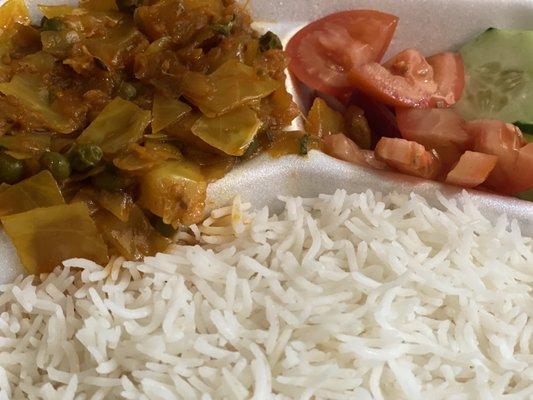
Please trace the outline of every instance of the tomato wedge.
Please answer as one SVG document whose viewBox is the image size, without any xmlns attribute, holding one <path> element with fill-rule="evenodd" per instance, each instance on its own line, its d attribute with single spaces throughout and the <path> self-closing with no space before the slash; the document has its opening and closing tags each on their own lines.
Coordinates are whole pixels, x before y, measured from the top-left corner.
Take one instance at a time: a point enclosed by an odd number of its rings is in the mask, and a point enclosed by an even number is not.
<svg viewBox="0 0 533 400">
<path fill-rule="evenodd" d="M 481 185 L 486 180 L 490 173 L 495 167 L 498 161 L 498 157 L 494 155 L 490 155 L 478 152 L 466 151 L 461 157 L 459 161 L 453 169 L 448 174 L 446 178 L 446 182 L 454 185 L 471 188 Z"/>
<path fill-rule="evenodd" d="M 351 85 L 347 77 L 347 71 L 364 63 L 380 61 L 388 47 L 397 26 L 398 18 L 392 15 L 372 10 L 357 10 L 335 13 L 313 22 L 303 28 L 292 37 L 286 46 L 286 50 L 290 58 L 289 70 L 302 82 L 309 87 L 333 96 L 341 97 L 351 91 Z"/>
<path fill-rule="evenodd" d="M 403 138 L 409 140 L 415 141 L 423 145 L 428 149 L 435 149 L 444 164 L 449 167 L 455 164 L 463 152 L 470 147 L 473 141 L 472 137 L 466 130 L 465 121 L 454 111 L 450 109 L 415 109 L 397 108 L 396 113 L 397 123 Z"/>
<path fill-rule="evenodd" d="M 373 151 L 360 149 L 355 142 L 350 139 L 343 134 L 328 135 L 324 140 L 323 150 L 327 154 L 338 159 L 363 166 L 369 166 L 378 169 L 386 169 L 387 165 L 377 160 Z"/>
<path fill-rule="evenodd" d="M 426 150 L 424 146 L 418 143 L 403 139 L 382 137 L 376 146 L 375 150 L 376 158 L 384 162 L 399 171 L 407 174 L 433 180 L 439 173 L 441 168 L 438 158 L 434 156 L 432 152 Z"/>
<path fill-rule="evenodd" d="M 533 187 L 533 147 L 531 143 L 527 145 L 519 128 L 511 124 L 496 120 L 477 120 L 466 123 L 466 128 L 475 138 L 474 150 L 480 152 L 497 156 L 498 160 L 497 164 L 485 182 L 486 186 L 501 193 L 508 194 L 514 194 Z"/>
<path fill-rule="evenodd" d="M 427 59 L 428 64 L 432 65 L 434 79 L 437 84 L 437 91 L 431 100 L 431 106 L 439 108 L 449 107 L 457 102 L 461 97 L 465 84 L 465 74 L 463 61 L 460 53 L 444 52 L 432 56 Z"/>
<path fill-rule="evenodd" d="M 349 73 L 350 82 L 357 88 L 387 105 L 398 107 L 409 107 L 424 108 L 430 106 L 430 99 L 438 88 L 433 78 L 433 70 L 424 57 L 419 51 L 412 49 L 407 49 L 398 54 L 382 66 L 375 62 L 369 63 L 352 69 Z"/>
</svg>

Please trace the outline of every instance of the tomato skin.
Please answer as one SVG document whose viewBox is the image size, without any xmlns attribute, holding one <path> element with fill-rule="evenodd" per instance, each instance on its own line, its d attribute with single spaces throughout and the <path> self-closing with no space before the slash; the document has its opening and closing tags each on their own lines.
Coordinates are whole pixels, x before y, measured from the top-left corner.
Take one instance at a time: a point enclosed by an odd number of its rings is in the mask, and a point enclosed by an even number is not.
<svg viewBox="0 0 533 400">
<path fill-rule="evenodd" d="M 393 36 L 399 19 L 393 15 L 371 10 L 356 10 L 335 13 L 313 22 L 304 27 L 291 38 L 286 47 L 286 51 L 290 57 L 289 69 L 299 80 L 309 87 L 336 97 L 342 97 L 351 91 L 352 86 L 346 77 L 346 72 L 364 63 L 380 61 L 388 47 Z"/>
<path fill-rule="evenodd" d="M 349 73 L 349 80 L 355 87 L 387 105 L 395 107 L 405 107 L 424 108 L 429 107 L 431 98 L 438 88 L 433 79 L 433 70 L 421 53 L 413 49 L 408 49 L 401 52 L 385 63 L 383 66 L 375 62 L 366 64 L 352 69 Z"/>
<path fill-rule="evenodd" d="M 481 185 L 487 178 L 498 162 L 498 157 L 494 155 L 490 155 L 478 152 L 466 151 L 461 157 L 456 165 L 447 175 L 446 182 L 455 185 L 468 188 L 472 188 Z"/>
<path fill-rule="evenodd" d="M 396 117 L 401 136 L 405 139 L 415 141 L 425 146 L 428 150 L 432 149 L 436 150 L 443 164 L 450 168 L 456 163 L 463 152 L 472 146 L 473 138 L 466 130 L 466 123 L 454 110 L 448 109 L 416 109 L 398 108 L 396 111 Z"/>
<path fill-rule="evenodd" d="M 323 149 L 325 153 L 335 158 L 355 164 L 370 167 L 377 169 L 387 169 L 387 165 L 377 160 L 373 151 L 360 149 L 355 142 L 350 139 L 343 134 L 334 134 L 324 138 L 324 142 Z"/>
<path fill-rule="evenodd" d="M 403 139 L 382 137 L 376 146 L 375 150 L 376 158 L 399 171 L 407 174 L 428 179 L 433 179 L 439 175 L 441 167 L 439 160 L 431 152 L 426 150 L 424 146 L 418 143 Z"/>
<path fill-rule="evenodd" d="M 437 90 L 430 102 L 432 107 L 442 108 L 451 106 L 457 102 L 461 97 L 465 84 L 465 76 L 464 65 L 462 57 L 459 53 L 446 52 L 433 55 L 426 60 L 433 69 L 434 79 L 437 84 Z"/>
<path fill-rule="evenodd" d="M 511 124 L 496 120 L 477 120 L 466 123 L 466 129 L 475 137 L 474 150 L 482 153 L 494 155 L 498 157 L 498 163 L 489 176 L 485 183 L 487 187 L 504 194 L 514 194 L 533 186 L 533 162 L 531 154 L 533 147 L 526 142 L 519 128 Z"/>
</svg>

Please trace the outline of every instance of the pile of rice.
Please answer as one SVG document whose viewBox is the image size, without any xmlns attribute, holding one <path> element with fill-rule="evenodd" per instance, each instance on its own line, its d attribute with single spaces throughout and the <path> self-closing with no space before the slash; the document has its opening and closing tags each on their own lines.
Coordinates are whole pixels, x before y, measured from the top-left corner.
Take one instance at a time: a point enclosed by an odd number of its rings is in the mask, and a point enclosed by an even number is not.
<svg viewBox="0 0 533 400">
<path fill-rule="evenodd" d="M 118 258 L 103 267 L 86 260 L 72 259 L 45 278 L 19 277 L 14 283 L 0 287 L 0 400 L 9 399 L 251 399 L 527 399 L 533 397 L 532 315 L 533 239 L 522 237 L 517 223 L 507 221 L 504 215 L 493 225 L 466 199 L 459 205 L 441 198 L 443 211 L 429 207 L 421 197 L 367 193 L 350 195 L 342 191 L 312 199 L 284 198 L 285 208 L 279 216 L 270 216 L 268 209 L 251 211 L 249 205 L 238 202 L 216 211 L 201 225 L 179 235 L 181 240 L 196 241 L 202 245 L 175 245 L 168 253 L 146 258 L 143 262 L 125 262 Z"/>
</svg>

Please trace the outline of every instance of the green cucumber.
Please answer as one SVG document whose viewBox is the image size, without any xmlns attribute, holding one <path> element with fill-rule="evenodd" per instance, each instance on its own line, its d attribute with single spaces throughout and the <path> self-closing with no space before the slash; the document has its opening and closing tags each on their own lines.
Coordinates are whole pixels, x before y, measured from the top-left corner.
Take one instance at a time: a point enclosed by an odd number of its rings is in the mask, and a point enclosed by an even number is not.
<svg viewBox="0 0 533 400">
<path fill-rule="evenodd" d="M 484 118 L 497 119 L 512 123 L 520 123 L 526 132 L 533 132 L 533 31 L 502 30 L 491 28 L 486 31 L 462 47 L 460 51 L 464 61 L 465 69 L 466 86 L 461 99 L 456 105 L 458 112 L 467 120 Z"/>
</svg>

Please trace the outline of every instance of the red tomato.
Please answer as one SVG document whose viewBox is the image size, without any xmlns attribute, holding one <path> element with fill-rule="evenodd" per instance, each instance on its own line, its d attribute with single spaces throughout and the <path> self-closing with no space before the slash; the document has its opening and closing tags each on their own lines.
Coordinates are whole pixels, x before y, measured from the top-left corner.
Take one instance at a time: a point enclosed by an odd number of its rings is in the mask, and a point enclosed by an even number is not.
<svg viewBox="0 0 533 400">
<path fill-rule="evenodd" d="M 433 70 L 421 53 L 413 49 L 409 49 L 401 52 L 382 66 L 378 63 L 372 62 L 352 69 L 349 73 L 350 82 L 357 88 L 385 104 L 397 107 L 409 107 L 424 108 L 429 106 L 431 98 L 436 91 L 437 85 L 433 79 Z"/>
<path fill-rule="evenodd" d="M 287 44 L 286 50 L 290 58 L 289 69 L 298 79 L 311 88 L 335 96 L 341 96 L 350 91 L 351 85 L 347 78 L 347 71 L 364 63 L 380 61 L 389 45 L 397 25 L 398 18 L 392 15 L 372 10 L 358 10 L 341 12 L 330 15 L 309 24 L 295 34 Z"/>
<path fill-rule="evenodd" d="M 486 180 L 490 173 L 495 167 L 498 161 L 498 157 L 494 155 L 490 155 L 478 152 L 466 151 L 461 157 L 459 161 L 453 169 L 448 174 L 446 178 L 446 182 L 455 185 L 463 187 L 472 188 L 480 185 Z"/>
<path fill-rule="evenodd" d="M 428 149 L 435 149 L 439 155 L 444 164 L 450 167 L 455 164 L 461 155 L 472 144 L 472 138 L 465 128 L 465 121 L 454 111 L 450 109 L 415 109 L 397 108 L 396 113 L 397 123 L 403 138 L 417 142 L 423 145 Z"/>
<path fill-rule="evenodd" d="M 407 174 L 430 179 L 434 178 L 440 173 L 440 162 L 431 152 L 426 150 L 424 146 L 415 142 L 397 138 L 392 138 L 382 137 L 378 143 L 375 149 L 376 158 L 384 162 L 399 171 Z"/>
<path fill-rule="evenodd" d="M 428 58 L 427 62 L 432 66 L 434 79 L 438 86 L 436 94 L 431 98 L 431 105 L 439 108 L 448 107 L 456 103 L 461 97 L 465 84 L 465 76 L 463 60 L 459 53 L 444 52 L 446 53 L 440 53 Z"/>
<path fill-rule="evenodd" d="M 359 165 L 368 166 L 378 169 L 386 169 L 386 165 L 376 159 L 373 151 L 360 149 L 357 144 L 343 134 L 336 134 L 325 137 L 323 150 L 327 154 L 338 159 Z"/>
<path fill-rule="evenodd" d="M 489 176 L 485 183 L 487 187 L 505 194 L 514 194 L 533 187 L 533 146 L 527 145 L 519 128 L 511 124 L 496 120 L 479 120 L 469 122 L 465 125 L 467 129 L 475 138 L 474 150 L 480 152 L 494 155 L 498 157 L 498 163 Z"/>
</svg>

